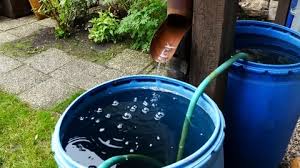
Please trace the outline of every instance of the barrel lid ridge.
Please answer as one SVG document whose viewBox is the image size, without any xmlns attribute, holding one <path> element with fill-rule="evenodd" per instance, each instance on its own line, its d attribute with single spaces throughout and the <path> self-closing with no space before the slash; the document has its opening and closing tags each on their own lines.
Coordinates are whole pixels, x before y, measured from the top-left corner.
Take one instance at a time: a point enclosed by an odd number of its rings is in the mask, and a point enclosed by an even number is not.
<svg viewBox="0 0 300 168">
<path fill-rule="evenodd" d="M 281 25 L 276 24 L 267 22 L 248 20 L 242 20 L 237 22 L 236 30 L 236 34 L 242 34 L 246 32 L 254 36 L 259 33 L 254 29 L 260 29 L 265 28 L 266 30 L 266 38 L 270 38 L 271 35 L 274 38 L 278 38 L 280 41 L 279 37 L 276 37 L 276 34 L 280 34 L 284 33 L 285 38 L 295 39 L 291 41 L 293 41 L 293 45 L 298 46 L 300 49 L 300 33 L 299 33 Z M 300 62 L 295 64 L 278 65 L 274 65 L 258 63 L 243 60 L 239 60 L 233 64 L 232 69 L 235 70 L 241 70 L 243 69 L 250 72 L 261 74 L 266 73 L 264 74 L 277 75 L 285 75 L 300 74 Z M 268 33 L 268 31 L 272 31 L 272 33 Z M 244 31 L 244 29 L 246 29 L 249 31 Z M 288 41 L 290 40 L 285 40 Z"/>
</svg>

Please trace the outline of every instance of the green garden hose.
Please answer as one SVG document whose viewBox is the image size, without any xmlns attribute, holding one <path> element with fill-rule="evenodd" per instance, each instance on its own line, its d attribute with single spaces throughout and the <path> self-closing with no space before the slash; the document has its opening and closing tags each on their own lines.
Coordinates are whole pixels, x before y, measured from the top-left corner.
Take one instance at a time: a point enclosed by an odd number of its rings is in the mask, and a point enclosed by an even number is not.
<svg viewBox="0 0 300 168">
<path fill-rule="evenodd" d="M 206 88 L 216 77 L 222 73 L 227 69 L 236 61 L 239 59 L 243 59 L 249 56 L 245 53 L 238 53 L 232 57 L 220 66 L 215 70 L 207 77 L 204 79 L 196 90 L 191 99 L 186 115 L 183 126 L 180 142 L 178 147 L 177 160 L 178 161 L 182 159 L 184 153 L 184 149 L 189 129 L 190 122 L 197 103 L 200 97 L 203 93 Z M 146 163 L 152 164 L 155 167 L 162 167 L 163 165 L 158 161 L 150 157 L 142 155 L 136 154 L 129 154 L 127 155 L 115 156 L 104 161 L 98 168 L 109 168 L 115 164 L 125 162 L 129 160 L 138 160 L 143 161 Z"/>
<path fill-rule="evenodd" d="M 178 147 L 177 160 L 178 161 L 182 159 L 187 136 L 189 129 L 189 127 L 193 112 L 200 97 L 203 93 L 206 88 L 216 77 L 222 73 L 227 69 L 236 61 L 239 59 L 243 59 L 247 57 L 249 55 L 245 53 L 239 53 L 233 56 L 228 60 L 211 73 L 211 74 L 204 79 L 198 87 L 193 95 L 188 108 L 184 122 L 181 137 L 180 142 Z"/>
<path fill-rule="evenodd" d="M 116 156 L 112 157 L 101 163 L 101 165 L 97 167 L 100 168 L 109 168 L 115 165 L 116 164 L 126 162 L 129 160 L 135 160 L 142 161 L 148 164 L 153 165 L 153 167 L 158 168 L 163 167 L 164 165 L 158 161 L 150 157 L 138 154 L 127 154 L 129 155 L 124 155 Z"/>
</svg>

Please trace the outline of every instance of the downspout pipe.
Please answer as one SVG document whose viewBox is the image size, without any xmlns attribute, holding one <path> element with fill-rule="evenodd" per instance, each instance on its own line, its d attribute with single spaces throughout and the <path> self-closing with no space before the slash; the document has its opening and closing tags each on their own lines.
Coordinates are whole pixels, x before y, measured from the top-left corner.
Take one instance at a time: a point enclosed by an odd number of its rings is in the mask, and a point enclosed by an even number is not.
<svg viewBox="0 0 300 168">
<path fill-rule="evenodd" d="M 155 34 L 152 40 L 150 48 L 150 53 L 153 59 L 157 62 L 164 63 L 168 61 L 172 58 L 185 34 L 190 30 L 192 24 L 193 8 L 193 0 L 168 0 L 168 8 L 167 10 L 168 14 L 167 18 L 160 27 Z"/>
</svg>

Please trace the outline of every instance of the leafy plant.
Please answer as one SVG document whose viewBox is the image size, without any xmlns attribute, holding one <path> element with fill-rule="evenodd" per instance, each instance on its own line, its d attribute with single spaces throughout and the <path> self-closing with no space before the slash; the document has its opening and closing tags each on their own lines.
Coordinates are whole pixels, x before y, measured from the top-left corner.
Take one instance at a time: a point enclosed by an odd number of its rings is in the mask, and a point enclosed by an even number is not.
<svg viewBox="0 0 300 168">
<path fill-rule="evenodd" d="M 165 20 L 167 14 L 166 7 L 166 2 L 161 0 L 137 0 L 132 5 L 130 9 L 127 17 L 123 18 L 118 29 L 118 33 L 122 35 L 129 35 L 133 40 L 133 44 L 132 49 L 140 49 L 143 51 L 149 51 L 150 47 L 150 44 L 155 32 L 163 21 Z"/>
<path fill-rule="evenodd" d="M 41 6 L 39 10 L 38 10 L 40 13 L 52 18 L 56 20 L 58 25 L 55 30 L 56 34 L 56 36 L 60 38 L 69 36 L 74 30 L 75 25 L 75 21 L 76 19 L 85 17 L 87 14 L 88 8 L 88 4 L 91 4 L 93 0 L 44 0 L 40 0 L 41 4 Z"/>
<path fill-rule="evenodd" d="M 97 43 L 112 41 L 115 43 L 116 43 L 117 39 L 118 36 L 117 31 L 118 28 L 120 23 L 118 19 L 116 19 L 114 15 L 112 13 L 108 12 L 100 12 L 98 18 L 93 18 L 90 22 L 93 26 L 89 31 L 89 39 L 93 40 L 96 44 Z"/>
<path fill-rule="evenodd" d="M 134 1 L 135 0 L 102 0 L 102 2 L 108 9 L 108 11 L 112 13 L 117 17 L 121 19 L 121 18 L 126 17 L 131 6 Z"/>
<path fill-rule="evenodd" d="M 123 9 L 127 11 L 129 10 L 132 4 L 133 0 L 103 0 L 103 4 L 105 5 L 109 5 L 111 7 L 115 7 L 121 9 Z"/>
</svg>

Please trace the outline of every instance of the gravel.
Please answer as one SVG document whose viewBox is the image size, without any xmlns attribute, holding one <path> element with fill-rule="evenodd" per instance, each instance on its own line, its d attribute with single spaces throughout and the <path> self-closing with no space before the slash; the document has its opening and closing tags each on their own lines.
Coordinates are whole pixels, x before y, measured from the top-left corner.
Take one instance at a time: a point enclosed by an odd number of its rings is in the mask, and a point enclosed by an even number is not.
<svg viewBox="0 0 300 168">
<path fill-rule="evenodd" d="M 282 163 L 280 167 L 281 168 L 290 168 L 290 161 L 300 156 L 300 117 L 297 124 L 297 125 L 295 129 L 292 137 L 288 146 L 287 151 L 284 158 Z"/>
</svg>

